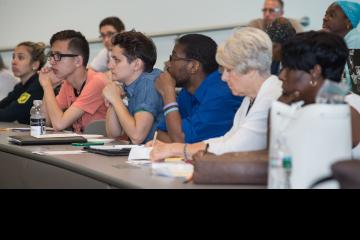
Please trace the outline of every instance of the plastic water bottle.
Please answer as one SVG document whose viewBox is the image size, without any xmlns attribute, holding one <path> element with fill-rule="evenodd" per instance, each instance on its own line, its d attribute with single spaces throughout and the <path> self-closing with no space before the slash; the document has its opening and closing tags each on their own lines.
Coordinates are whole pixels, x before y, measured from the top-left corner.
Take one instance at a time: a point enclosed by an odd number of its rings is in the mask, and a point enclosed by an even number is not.
<svg viewBox="0 0 360 240">
<path fill-rule="evenodd" d="M 279 137 L 275 145 L 270 154 L 269 165 L 269 170 L 268 189 L 291 189 L 291 184 L 292 160 L 292 156 L 286 142 L 286 140 L 283 136 Z"/>
<path fill-rule="evenodd" d="M 46 134 L 46 119 L 41 109 L 42 105 L 42 101 L 40 100 L 34 100 L 33 102 L 33 106 L 30 111 L 30 122 L 31 136 L 37 136 Z"/>
</svg>

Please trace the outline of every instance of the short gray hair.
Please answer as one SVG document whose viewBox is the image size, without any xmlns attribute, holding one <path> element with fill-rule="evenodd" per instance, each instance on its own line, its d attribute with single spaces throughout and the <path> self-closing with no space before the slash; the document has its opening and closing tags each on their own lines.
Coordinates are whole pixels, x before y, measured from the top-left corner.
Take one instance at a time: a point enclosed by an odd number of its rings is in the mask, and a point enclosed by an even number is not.
<svg viewBox="0 0 360 240">
<path fill-rule="evenodd" d="M 240 74 L 244 74 L 251 70 L 256 70 L 263 74 L 269 74 L 270 72 L 272 60 L 272 42 L 268 35 L 263 31 L 255 28 L 249 27 L 237 28 L 234 33 L 223 43 L 219 47 L 217 52 L 216 59 L 220 65 L 227 68 L 234 69 Z"/>
</svg>

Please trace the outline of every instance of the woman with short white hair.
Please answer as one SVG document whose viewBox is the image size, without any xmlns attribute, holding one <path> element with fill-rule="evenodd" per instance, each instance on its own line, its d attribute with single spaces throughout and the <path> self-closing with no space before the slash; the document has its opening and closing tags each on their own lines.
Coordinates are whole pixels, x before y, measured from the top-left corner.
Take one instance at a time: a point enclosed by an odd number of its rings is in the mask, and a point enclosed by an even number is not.
<svg viewBox="0 0 360 240">
<path fill-rule="evenodd" d="M 191 160 L 194 154 L 200 151 L 205 151 L 218 155 L 231 152 L 253 151 L 266 149 L 267 143 L 267 123 L 269 114 L 269 110 L 273 101 L 278 99 L 282 93 L 282 83 L 277 77 L 270 74 L 272 58 L 272 42 L 266 33 L 260 30 L 249 27 L 245 27 L 236 30 L 224 43 L 219 46 L 216 58 L 223 72 L 222 78 L 229 86 L 234 96 L 245 96 L 245 97 L 235 117 L 232 129 L 222 137 L 210 139 L 203 142 L 192 144 L 183 144 L 177 143 L 171 144 L 167 144 L 157 141 L 151 153 L 151 159 L 155 161 L 163 160 L 168 157 L 183 157 L 187 160 Z M 150 142 L 147 146 L 151 146 Z"/>
</svg>

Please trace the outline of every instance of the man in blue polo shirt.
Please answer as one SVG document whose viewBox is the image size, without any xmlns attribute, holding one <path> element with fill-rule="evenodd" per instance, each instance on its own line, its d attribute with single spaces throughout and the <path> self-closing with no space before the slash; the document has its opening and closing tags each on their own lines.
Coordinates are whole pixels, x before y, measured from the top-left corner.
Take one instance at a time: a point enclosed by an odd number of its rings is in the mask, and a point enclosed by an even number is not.
<svg viewBox="0 0 360 240">
<path fill-rule="evenodd" d="M 198 34 L 189 34 L 178 39 L 169 60 L 166 64 L 167 71 L 160 75 L 156 83 L 156 87 L 163 99 L 164 103 L 164 112 L 165 118 L 158 126 L 158 139 L 165 142 L 193 143 L 224 135 L 232 126 L 234 117 L 242 101 L 242 98 L 233 96 L 227 84 L 221 80 L 221 75 L 218 70 L 218 65 L 215 58 L 216 57 L 217 45 L 212 39 L 206 36 Z M 177 98 L 175 89 L 177 86 L 183 88 Z"/>
</svg>

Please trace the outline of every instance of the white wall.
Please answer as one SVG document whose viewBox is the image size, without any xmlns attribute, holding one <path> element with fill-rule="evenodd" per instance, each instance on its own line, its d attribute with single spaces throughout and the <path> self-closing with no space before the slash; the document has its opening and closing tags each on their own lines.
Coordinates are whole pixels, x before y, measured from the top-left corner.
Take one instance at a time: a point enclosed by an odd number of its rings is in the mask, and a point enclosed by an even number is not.
<svg viewBox="0 0 360 240">
<path fill-rule="evenodd" d="M 245 23 L 254 18 L 261 17 L 262 0 L 143 0 L 0 0 L 0 48 L 12 48 L 18 43 L 25 40 L 49 42 L 51 35 L 58 31 L 66 29 L 76 29 L 82 32 L 90 41 L 98 38 L 98 24 L 104 18 L 111 15 L 116 15 L 123 19 L 128 29 L 134 28 L 145 33 L 154 33 L 186 29 Z M 310 17 L 311 25 L 305 30 L 321 28 L 322 19 L 326 9 L 334 0 L 285 0 L 285 16 L 297 19 L 306 16 Z M 169 54 L 173 43 L 173 37 L 154 39 L 158 47 L 159 55 L 157 66 L 160 67 Z M 219 42 L 225 39 L 229 31 L 208 33 Z M 91 58 L 101 46 L 93 44 Z M 8 64 L 11 53 L 7 52 L 2 54 Z"/>
</svg>

